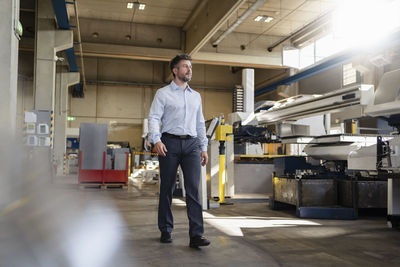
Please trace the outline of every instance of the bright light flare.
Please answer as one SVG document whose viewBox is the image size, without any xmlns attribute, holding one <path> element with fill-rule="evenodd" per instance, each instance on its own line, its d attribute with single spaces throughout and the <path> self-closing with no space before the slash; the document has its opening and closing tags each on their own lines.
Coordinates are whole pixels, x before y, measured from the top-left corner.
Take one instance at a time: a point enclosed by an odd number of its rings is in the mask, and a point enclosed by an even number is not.
<svg viewBox="0 0 400 267">
<path fill-rule="evenodd" d="M 90 266 L 110 266 L 109 261 L 115 253 L 120 247 L 123 234 L 120 228 L 124 226 L 123 221 L 118 212 L 112 206 L 108 206 L 109 210 L 106 214 L 103 207 L 108 205 L 104 204 L 98 207 L 93 205 L 88 207 L 77 221 L 65 229 L 65 243 L 63 244 L 64 252 L 71 266 L 81 267 Z"/>
<path fill-rule="evenodd" d="M 308 226 L 319 226 L 320 224 L 309 220 L 297 219 L 277 218 L 255 217 L 242 217 L 238 216 L 232 217 L 217 217 L 207 212 L 203 212 L 204 220 L 209 224 L 221 231 L 230 236 L 244 236 L 241 228 L 260 228 L 283 227 Z"/>
<path fill-rule="evenodd" d="M 172 204 L 176 206 L 184 207 L 186 206 L 186 202 L 180 199 L 174 198 L 172 200 Z"/>
<path fill-rule="evenodd" d="M 341 39 L 346 43 L 348 47 L 363 46 L 369 46 L 377 43 L 386 37 L 400 27 L 400 16 L 398 15 L 400 11 L 400 1 L 374 0 L 340 0 L 337 8 L 333 13 L 333 27 L 335 39 Z"/>
</svg>

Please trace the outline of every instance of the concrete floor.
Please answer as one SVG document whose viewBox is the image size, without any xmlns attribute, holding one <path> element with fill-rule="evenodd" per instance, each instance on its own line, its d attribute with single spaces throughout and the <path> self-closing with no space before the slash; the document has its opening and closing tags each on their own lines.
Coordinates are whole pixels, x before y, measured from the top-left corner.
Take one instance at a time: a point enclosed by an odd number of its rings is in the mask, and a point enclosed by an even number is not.
<svg viewBox="0 0 400 267">
<path fill-rule="evenodd" d="M 364 215 L 358 220 L 350 221 L 297 219 L 294 215 L 294 210 L 280 211 L 269 210 L 266 203 L 237 203 L 208 211 L 204 214 L 205 220 L 205 236 L 212 241 L 211 246 L 196 250 L 188 247 L 188 224 L 184 202 L 180 200 L 174 200 L 175 229 L 173 233 L 173 244 L 160 244 L 157 226 L 157 198 L 155 185 L 145 185 L 141 188 L 130 186 L 128 190 L 112 189 L 108 190 L 90 189 L 79 190 L 76 185 L 60 184 L 37 191 L 28 191 L 30 197 L 16 202 L 5 212 L 0 213 L 0 266 L 207 266 L 378 266 L 400 266 L 400 231 L 387 228 L 384 216 L 372 215 Z"/>
</svg>

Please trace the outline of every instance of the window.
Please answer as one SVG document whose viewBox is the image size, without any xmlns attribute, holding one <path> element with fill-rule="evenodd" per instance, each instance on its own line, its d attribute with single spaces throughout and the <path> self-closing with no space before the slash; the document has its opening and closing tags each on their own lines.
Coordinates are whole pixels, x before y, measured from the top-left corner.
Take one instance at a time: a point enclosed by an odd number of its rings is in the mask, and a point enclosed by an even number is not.
<svg viewBox="0 0 400 267">
<path fill-rule="evenodd" d="M 300 49 L 300 68 L 304 68 L 309 66 L 315 63 L 314 53 L 315 55 L 314 47 L 314 43 L 312 43 Z"/>
<path fill-rule="evenodd" d="M 299 68 L 299 49 L 298 49 L 291 47 L 284 47 L 283 50 L 283 65 L 295 68 Z"/>
<path fill-rule="evenodd" d="M 315 41 L 315 51 L 316 55 L 315 56 L 316 62 L 321 60 L 335 53 L 335 44 L 332 33 L 328 35 L 323 37 L 322 38 Z"/>
<path fill-rule="evenodd" d="M 337 38 L 332 34 L 328 34 L 304 47 L 299 49 L 294 47 L 284 46 L 282 55 L 283 57 L 283 65 L 290 67 L 301 69 L 305 68 L 332 55 L 341 51 L 347 48 L 346 43 L 343 39 Z"/>
</svg>

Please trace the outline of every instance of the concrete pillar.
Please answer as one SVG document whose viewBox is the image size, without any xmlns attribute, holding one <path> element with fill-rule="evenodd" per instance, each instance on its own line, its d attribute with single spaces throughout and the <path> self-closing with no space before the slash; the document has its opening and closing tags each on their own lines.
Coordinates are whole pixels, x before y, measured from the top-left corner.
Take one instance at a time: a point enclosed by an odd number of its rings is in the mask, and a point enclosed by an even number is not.
<svg viewBox="0 0 400 267">
<path fill-rule="evenodd" d="M 254 112 L 254 69 L 243 69 L 242 72 L 242 85 L 244 89 L 244 112 L 248 114 Z"/>
<path fill-rule="evenodd" d="M 34 77 L 35 99 L 34 103 L 35 109 L 42 110 L 54 110 L 55 83 L 56 63 L 57 59 L 55 53 L 70 48 L 73 46 L 73 32 L 70 30 L 56 30 L 53 6 L 50 0 L 38 0 L 37 5 L 36 22 L 37 28 L 35 44 L 35 62 Z"/>
<path fill-rule="evenodd" d="M 242 125 L 253 125 L 258 123 L 255 119 L 254 112 L 254 69 L 242 69 L 242 76 L 243 98 L 243 112 L 235 112 L 230 114 L 229 113 L 225 123 L 232 124 L 236 122 L 241 121 Z"/>
<path fill-rule="evenodd" d="M 6 1 L 0 1 L 0 48 L 0 117 L 1 133 L 8 135 L 13 136 L 15 132 L 16 122 L 17 92 L 18 66 L 18 48 L 19 40 L 15 32 L 15 28 L 17 27 L 19 19 L 19 0 L 10 0 Z"/>
<path fill-rule="evenodd" d="M 57 176 L 63 176 L 64 157 L 66 150 L 66 137 L 67 119 L 67 115 L 68 106 L 67 108 L 68 98 L 68 87 L 75 84 L 79 83 L 80 78 L 80 74 L 77 72 L 61 72 L 56 74 L 56 83 L 55 98 L 54 121 L 54 159 L 57 166 L 57 170 L 56 172 Z"/>
</svg>

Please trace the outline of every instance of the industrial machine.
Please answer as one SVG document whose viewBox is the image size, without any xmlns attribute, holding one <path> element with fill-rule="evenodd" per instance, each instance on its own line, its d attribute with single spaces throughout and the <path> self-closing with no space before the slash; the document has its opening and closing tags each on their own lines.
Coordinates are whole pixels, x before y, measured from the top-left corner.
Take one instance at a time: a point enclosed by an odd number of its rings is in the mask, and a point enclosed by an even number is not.
<svg viewBox="0 0 400 267">
<path fill-rule="evenodd" d="M 233 93 L 233 113 L 228 114 L 225 119 L 226 126 L 231 125 L 233 136 L 224 141 L 225 147 L 225 168 L 220 167 L 220 139 L 213 136 L 213 132 L 220 123 L 220 117 L 206 122 L 207 136 L 210 140 L 208 148 L 209 160 L 209 164 L 207 164 L 208 198 L 220 199 L 220 194 L 219 177 L 223 169 L 225 172 L 225 184 L 224 188 L 225 192 L 225 197 L 236 198 L 246 197 L 247 198 L 254 197 L 258 199 L 262 198 L 266 199 L 271 188 L 271 175 L 266 175 L 266 173 L 272 173 L 273 166 L 271 161 L 267 164 L 256 164 L 248 160 L 238 160 L 241 155 L 264 155 L 264 143 L 271 143 L 278 142 L 276 136 L 265 125 L 259 125 L 254 116 L 254 111 L 266 110 L 274 105 L 275 101 L 264 101 L 254 104 L 254 69 L 242 69 L 242 83 L 234 88 Z M 249 169 L 253 175 L 248 175 Z"/>
<path fill-rule="evenodd" d="M 255 114 L 259 125 L 266 125 L 275 124 L 281 143 L 294 144 L 304 144 L 307 157 L 279 158 L 275 160 L 276 175 L 273 179 L 273 195 L 271 199 L 271 208 L 277 208 L 283 203 L 296 205 L 298 215 L 302 217 L 356 219 L 358 208 L 388 208 L 388 222 L 390 226 L 399 226 L 400 204 L 400 182 L 399 178 L 400 168 L 400 139 L 399 135 L 400 119 L 400 98 L 399 94 L 400 76 L 400 69 L 384 74 L 375 93 L 372 85 L 356 85 L 337 90 L 326 94 L 291 98 L 279 102 L 270 109 Z M 354 127 L 351 134 L 345 133 L 343 129 L 332 134 L 331 125 L 331 117 L 339 113 L 342 125 L 346 120 L 357 119 L 364 117 L 378 117 L 387 121 L 389 126 L 393 127 L 392 133 L 386 135 L 378 134 L 358 134 Z"/>
<path fill-rule="evenodd" d="M 400 92 L 399 88 L 400 82 L 400 70 L 396 70 L 384 74 L 376 91 L 373 103 L 365 108 L 365 114 L 370 116 L 384 118 L 388 123 L 388 125 L 394 127 L 397 131 L 389 138 L 382 136 L 377 136 L 376 144 L 368 147 L 364 147 L 350 153 L 348 159 L 349 165 L 349 169 L 353 170 L 357 175 L 362 177 L 367 176 L 373 177 L 377 179 L 387 181 L 387 208 L 388 214 L 387 218 L 389 227 L 400 227 L 400 145 Z"/>
</svg>

